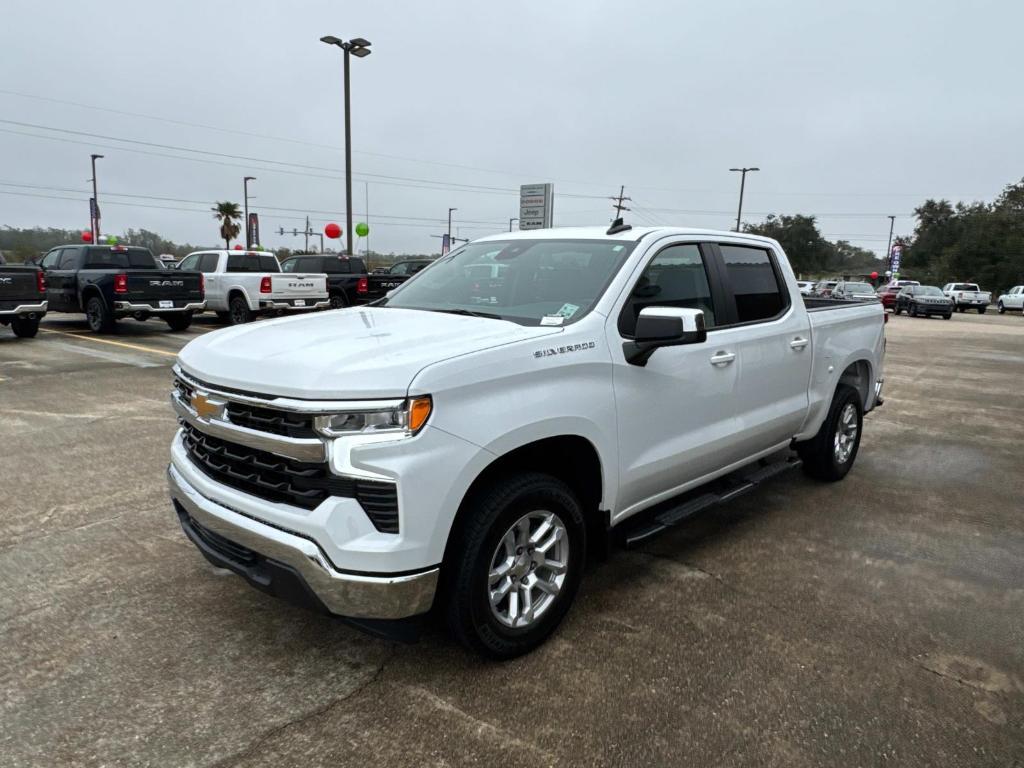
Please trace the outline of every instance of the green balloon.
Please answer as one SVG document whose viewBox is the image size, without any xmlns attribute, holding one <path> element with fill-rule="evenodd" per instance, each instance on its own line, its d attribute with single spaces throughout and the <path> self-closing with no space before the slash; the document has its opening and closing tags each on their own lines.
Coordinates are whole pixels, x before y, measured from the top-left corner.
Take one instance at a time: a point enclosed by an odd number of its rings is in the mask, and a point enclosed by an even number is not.
<svg viewBox="0 0 1024 768">
<path fill-rule="evenodd" d="M 361 222 L 356 225 L 355 230 L 357 235 L 361 237 L 367 236 L 369 232 L 369 228 L 367 224 Z"/>
<path fill-rule="evenodd" d="M 117 236 L 113 235 L 108 235 L 106 238 L 108 244 L 115 245 L 118 241 L 118 240 Z"/>
</svg>

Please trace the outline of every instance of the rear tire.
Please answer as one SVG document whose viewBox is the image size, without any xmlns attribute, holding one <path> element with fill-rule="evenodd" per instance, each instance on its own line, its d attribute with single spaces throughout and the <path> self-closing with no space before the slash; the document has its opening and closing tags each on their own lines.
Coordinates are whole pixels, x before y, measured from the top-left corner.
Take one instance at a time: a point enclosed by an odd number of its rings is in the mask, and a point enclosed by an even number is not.
<svg viewBox="0 0 1024 768">
<path fill-rule="evenodd" d="M 237 295 L 232 297 L 229 303 L 229 322 L 233 325 L 237 325 L 247 323 L 252 320 L 253 314 L 249 308 L 247 301 L 243 296 Z"/>
<path fill-rule="evenodd" d="M 191 324 L 193 317 L 193 313 L 190 311 L 165 315 L 164 319 L 172 331 L 178 332 L 186 330 Z"/>
<path fill-rule="evenodd" d="M 331 309 L 340 309 L 349 306 L 348 302 L 343 294 L 336 293 L 330 295 L 329 300 Z"/>
<path fill-rule="evenodd" d="M 987 310 L 987 306 L 981 306 L 979 307 L 978 308 L 978 313 L 981 314 L 985 314 Z"/>
<path fill-rule="evenodd" d="M 105 302 L 98 296 L 94 295 L 87 300 L 86 307 L 86 314 L 87 320 L 90 330 L 96 333 L 109 333 L 113 331 L 115 326 L 115 319 L 112 312 L 107 308 Z"/>
<path fill-rule="evenodd" d="M 469 517 L 456 535 L 450 550 L 452 562 L 445 564 L 444 614 L 450 633 L 466 647 L 488 658 L 510 659 L 535 649 L 554 631 L 570 607 L 582 577 L 586 548 L 583 509 L 570 488 L 558 479 L 540 473 L 528 472 L 497 480 L 467 500 Z"/>
<path fill-rule="evenodd" d="M 952 316 L 952 312 L 950 312 L 942 316 L 946 320 L 952 319 L 951 318 Z"/>
<path fill-rule="evenodd" d="M 32 338 L 36 336 L 38 332 L 40 320 L 39 318 L 16 317 L 11 320 L 11 328 L 15 335 L 20 338 Z"/>
<path fill-rule="evenodd" d="M 965 307 L 956 304 L 955 308 L 958 312 L 962 313 L 965 312 Z"/>
<path fill-rule="evenodd" d="M 219 322 L 223 324 L 230 324 L 230 313 L 225 311 L 216 311 L 215 314 Z"/>
<path fill-rule="evenodd" d="M 1006 310 L 1002 302 L 1000 301 L 997 305 L 997 310 L 999 314 L 1003 314 L 1007 311 Z"/>
<path fill-rule="evenodd" d="M 858 390 L 848 385 L 840 384 L 837 389 L 827 416 L 815 437 L 810 440 L 797 444 L 796 449 L 803 462 L 803 471 L 809 476 L 823 481 L 834 482 L 843 479 L 852 467 L 858 453 L 863 421 L 863 407 Z"/>
<path fill-rule="evenodd" d="M 895 304 L 893 310 L 895 315 L 901 315 L 903 311 L 903 310 L 899 304 Z"/>
</svg>

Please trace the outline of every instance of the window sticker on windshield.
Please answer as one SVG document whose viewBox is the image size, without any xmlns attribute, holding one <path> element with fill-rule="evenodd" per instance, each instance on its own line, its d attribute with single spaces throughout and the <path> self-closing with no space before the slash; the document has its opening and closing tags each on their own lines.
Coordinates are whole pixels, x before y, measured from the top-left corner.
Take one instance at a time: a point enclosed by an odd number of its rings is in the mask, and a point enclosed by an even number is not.
<svg viewBox="0 0 1024 768">
<path fill-rule="evenodd" d="M 554 315 L 546 315 L 541 318 L 540 325 L 543 326 L 558 326 L 563 324 L 565 317 L 559 314 Z"/>
<path fill-rule="evenodd" d="M 579 309 L 579 306 L 567 303 L 565 303 L 555 314 L 567 319 L 572 317 Z"/>
</svg>

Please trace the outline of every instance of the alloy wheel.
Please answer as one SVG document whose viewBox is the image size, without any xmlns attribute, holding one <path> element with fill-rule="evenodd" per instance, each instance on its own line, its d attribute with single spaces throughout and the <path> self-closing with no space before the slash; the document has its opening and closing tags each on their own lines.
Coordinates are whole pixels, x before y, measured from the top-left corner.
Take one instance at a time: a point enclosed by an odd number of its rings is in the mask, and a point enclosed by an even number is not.
<svg viewBox="0 0 1024 768">
<path fill-rule="evenodd" d="M 834 441 L 834 456 L 838 464 L 844 464 L 849 460 L 856 442 L 858 431 L 856 406 L 852 403 L 848 402 L 842 409 L 837 425 Z"/>
<path fill-rule="evenodd" d="M 525 514 L 511 526 L 500 540 L 492 556 L 487 581 L 489 602 L 492 614 L 502 625 L 517 629 L 527 628 L 535 624 L 556 600 L 563 587 L 568 571 L 569 545 L 567 528 L 558 514 L 544 510 L 537 510 Z"/>
</svg>

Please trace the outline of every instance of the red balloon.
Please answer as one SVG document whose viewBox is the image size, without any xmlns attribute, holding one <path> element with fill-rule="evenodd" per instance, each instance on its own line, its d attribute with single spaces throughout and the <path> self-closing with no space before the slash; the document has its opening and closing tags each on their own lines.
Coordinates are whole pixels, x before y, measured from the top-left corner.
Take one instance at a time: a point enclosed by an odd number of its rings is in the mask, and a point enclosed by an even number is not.
<svg viewBox="0 0 1024 768">
<path fill-rule="evenodd" d="M 870 276 L 872 280 L 876 280 L 878 278 L 879 274 L 877 271 L 873 271 L 870 275 Z"/>
<path fill-rule="evenodd" d="M 331 222 L 326 225 L 324 229 L 324 233 L 328 238 L 335 239 L 340 238 L 342 233 L 342 228 L 336 223 Z"/>
<path fill-rule="evenodd" d="M 92 242 L 92 232 L 87 230 L 81 232 L 81 238 L 83 242 L 88 243 Z"/>
<path fill-rule="evenodd" d="M 234 250 L 238 251 L 243 250 L 244 250 L 242 245 L 238 244 L 237 243 L 234 247 Z"/>
</svg>

